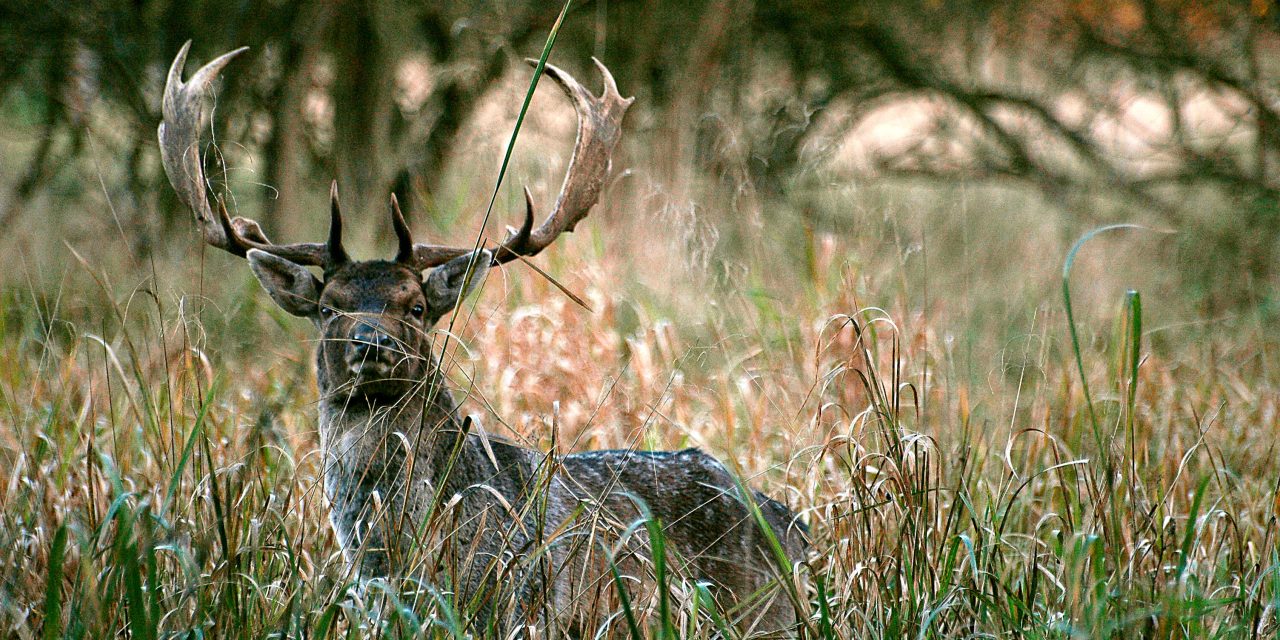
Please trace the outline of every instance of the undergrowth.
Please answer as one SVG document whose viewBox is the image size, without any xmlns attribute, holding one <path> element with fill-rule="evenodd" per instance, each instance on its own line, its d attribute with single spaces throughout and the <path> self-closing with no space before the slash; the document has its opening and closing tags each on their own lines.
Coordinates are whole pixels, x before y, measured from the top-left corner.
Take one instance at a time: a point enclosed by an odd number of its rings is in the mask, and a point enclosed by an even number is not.
<svg viewBox="0 0 1280 640">
<path fill-rule="evenodd" d="M 907 637 L 1274 637 L 1280 576 L 1276 545 L 1277 477 L 1270 437 L 1277 403 L 1266 348 L 1223 332 L 1204 332 L 1202 346 L 1172 350 L 1153 349 L 1138 293 L 1112 300 L 1112 328 L 1088 329 L 1074 349 L 1061 301 L 1042 301 L 1019 348 L 1006 348 L 998 373 L 968 378 L 954 339 L 912 308 L 868 306 L 869 280 L 848 262 L 831 264 L 842 277 L 812 282 L 800 297 L 815 301 L 784 318 L 770 318 L 751 295 L 723 295 L 718 312 L 686 327 L 625 294 L 625 271 L 601 257 L 582 266 L 587 312 L 527 270 L 490 281 L 479 305 L 459 323 L 453 378 L 484 428 L 544 449 L 703 447 L 738 466 L 747 482 L 788 503 L 809 524 L 814 549 L 797 583 L 811 638 Z M 242 275 L 213 304 L 150 277 L 136 289 L 117 289 L 88 262 L 68 269 L 62 291 L 6 288 L 2 330 L 0 476 L 0 629 L 16 637 L 367 637 L 455 636 L 465 633 L 465 616 L 443 592 L 404 603 L 354 586 L 330 534 L 318 474 L 308 329 L 269 310 Z M 668 578 L 669 598 L 630 602 L 607 635 L 738 636 L 701 586 Z"/>
</svg>

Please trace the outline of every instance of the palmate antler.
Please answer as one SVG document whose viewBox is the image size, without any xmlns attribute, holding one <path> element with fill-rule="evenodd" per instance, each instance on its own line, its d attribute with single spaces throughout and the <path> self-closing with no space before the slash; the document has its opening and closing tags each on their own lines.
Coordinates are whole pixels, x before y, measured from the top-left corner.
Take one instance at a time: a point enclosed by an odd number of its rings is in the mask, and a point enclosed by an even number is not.
<svg viewBox="0 0 1280 640">
<path fill-rule="evenodd" d="M 238 217 L 231 219 L 220 200 L 216 212 L 208 200 L 198 141 L 204 126 L 204 108 L 209 98 L 212 82 L 232 59 L 248 49 L 243 48 L 221 55 L 198 70 L 186 83 L 181 77 L 189 47 L 189 40 L 178 53 L 168 74 L 162 105 L 163 119 L 158 130 L 162 162 L 168 178 L 181 200 L 192 210 L 206 243 L 244 258 L 249 249 L 259 249 L 298 264 L 323 267 L 327 273 L 349 260 L 341 242 L 341 220 L 336 181 L 331 190 L 331 224 L 327 243 L 276 244 L 269 241 L 254 220 Z M 535 255 L 577 224 L 597 202 L 610 169 L 610 156 L 620 136 L 622 119 L 635 98 L 622 98 L 609 71 L 596 59 L 605 86 L 601 96 L 594 95 L 563 70 L 548 64 L 544 69 L 572 101 L 578 118 L 577 138 L 567 173 L 553 210 L 543 223 L 534 229 L 534 203 L 529 189 L 525 189 L 527 211 L 523 225 L 493 252 L 495 266 L 523 256 Z M 468 248 L 415 243 L 393 195 L 391 213 L 399 244 L 397 260 L 422 270 L 471 252 Z"/>
<path fill-rule="evenodd" d="M 495 265 L 503 264 L 522 256 L 533 256 L 551 244 L 561 233 L 570 232 L 597 202 L 610 169 L 612 153 L 619 139 L 623 117 L 635 98 L 622 98 L 612 75 L 601 62 L 593 58 L 604 84 L 603 94 L 597 97 L 566 72 L 550 64 L 545 65 L 545 73 L 556 82 L 573 103 L 578 121 L 577 137 L 564 181 L 552 211 L 542 224 L 534 229 L 535 207 L 531 192 L 525 187 L 526 216 L 521 228 L 512 234 L 493 252 Z M 437 265 L 468 252 L 466 248 L 416 244 L 413 253 L 415 265 L 424 268 Z M 526 60 L 536 67 L 537 60 Z"/>
<path fill-rule="evenodd" d="M 248 49 L 243 47 L 217 57 L 200 69 L 185 83 L 181 77 L 191 42 L 187 41 L 177 55 L 168 73 L 162 104 L 163 119 L 157 130 L 163 167 L 178 196 L 193 212 L 203 237 L 208 244 L 243 258 L 249 249 L 259 249 L 302 265 L 329 267 L 345 258 L 340 239 L 341 224 L 336 195 L 336 184 L 333 193 L 331 243 L 305 243 L 280 245 L 271 243 L 254 220 L 237 217 L 232 221 L 220 201 L 216 213 L 212 208 L 205 193 L 206 183 L 200 155 L 199 138 L 204 126 L 204 113 L 213 82 L 224 67 L 234 58 Z"/>
</svg>

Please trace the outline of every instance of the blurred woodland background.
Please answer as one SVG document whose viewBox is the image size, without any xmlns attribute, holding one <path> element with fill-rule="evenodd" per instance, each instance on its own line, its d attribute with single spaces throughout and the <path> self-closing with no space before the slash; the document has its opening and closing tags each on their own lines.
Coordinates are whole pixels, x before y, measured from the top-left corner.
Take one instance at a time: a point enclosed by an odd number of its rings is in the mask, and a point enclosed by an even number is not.
<svg viewBox="0 0 1280 640">
<path fill-rule="evenodd" d="M 820 201 L 841 184 L 926 183 L 1029 186 L 1041 195 L 1036 204 L 1087 224 L 1126 219 L 1183 231 L 1181 273 L 1216 307 L 1270 296 L 1245 289 L 1273 275 L 1276 255 L 1280 122 L 1277 118 L 1277 12 L 1272 2 L 769 2 L 719 1 L 585 2 L 572 7 L 553 60 L 587 78 L 590 55 L 604 60 L 638 103 L 629 120 L 623 169 L 642 168 L 645 180 L 672 201 L 697 198 L 690 182 L 718 182 L 738 211 L 704 207 L 730 243 L 740 232 L 723 226 L 749 208 L 758 220 L 821 232 L 843 215 Z M 0 12 L 0 80 L 5 134 L 0 223 L 7 228 L 43 228 L 33 208 L 62 211 L 108 199 L 138 252 L 190 227 L 159 171 L 154 136 L 163 73 L 182 41 L 194 38 L 196 59 L 248 44 L 253 48 L 222 87 L 214 125 L 222 153 L 209 155 L 216 188 L 234 189 L 237 205 L 262 219 L 271 234 L 314 227 L 316 194 L 335 176 L 359 213 L 380 226 L 386 193 L 393 191 L 413 210 L 435 211 L 451 177 L 465 172 L 481 192 L 496 176 L 497 157 L 479 158 L 477 139 L 503 142 L 519 87 L 529 76 L 520 59 L 537 53 L 560 5 L 542 2 L 423 3 L 398 1 L 103 2 L 9 5 Z"/>
<path fill-rule="evenodd" d="M 1261 638 L 1280 630 L 1280 481 L 1275 450 L 1280 376 L 1280 7 L 1266 0 L 897 1 L 599 0 L 572 3 L 550 59 L 596 89 L 592 55 L 611 68 L 624 95 L 636 95 L 600 206 L 535 263 L 592 307 L 584 311 L 525 265 L 503 268 L 455 325 L 450 374 L 487 430 L 545 449 L 705 447 L 806 517 L 814 534 L 809 637 Z M 252 48 L 224 72 L 204 152 L 210 189 L 281 242 L 323 238 L 329 181 L 338 179 L 354 256 L 391 255 L 387 194 L 396 192 L 419 238 L 460 245 L 520 220 L 523 184 L 544 204 L 554 198 L 574 137 L 572 109 L 547 81 L 539 85 L 487 229 L 479 228 L 531 73 L 521 59 L 538 55 L 562 5 L 547 1 L 0 1 L 0 453 L 0 635 L 182 637 L 363 637 L 369 613 L 350 600 L 318 488 L 311 326 L 274 309 L 241 261 L 205 247 L 161 171 L 155 136 L 165 70 L 184 41 L 194 40 L 188 70 L 242 44 Z M 679 605 L 681 635 L 721 638 L 706 609 Z M 1093 229 L 1120 222 L 1137 225 L 1095 236 L 1063 271 L 1074 242 Z M 455 614 L 438 602 L 416 609 L 432 630 Z"/>
</svg>

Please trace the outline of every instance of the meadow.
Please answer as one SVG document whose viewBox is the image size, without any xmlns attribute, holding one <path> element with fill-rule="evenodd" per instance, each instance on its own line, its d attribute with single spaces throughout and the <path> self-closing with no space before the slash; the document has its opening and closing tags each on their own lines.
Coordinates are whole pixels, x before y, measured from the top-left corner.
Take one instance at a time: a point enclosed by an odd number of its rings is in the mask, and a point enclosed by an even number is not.
<svg viewBox="0 0 1280 640">
<path fill-rule="evenodd" d="M 1280 629 L 1279 475 L 1275 448 L 1280 350 L 1270 282 L 1253 281 L 1192 231 L 1171 227 L 1136 206 L 1085 193 L 1060 201 L 1021 184 L 870 178 L 822 166 L 804 169 L 785 204 L 764 198 L 734 171 L 659 173 L 643 142 L 628 143 L 600 208 L 536 263 L 584 304 L 519 262 L 496 273 L 458 315 L 445 359 L 469 413 L 487 432 L 545 450 L 704 448 L 802 515 L 811 530 L 812 553 L 793 581 L 807 636 L 818 638 L 1268 638 Z M 89 137 L 95 148 L 7 234 L 0 308 L 0 635 L 19 638 L 457 637 L 464 634 L 465 609 L 438 594 L 410 599 L 354 591 L 329 527 L 318 474 L 312 327 L 272 306 L 243 263 L 200 244 L 192 225 L 164 231 L 115 189 L 110 126 L 100 121 Z M 507 132 L 476 126 L 466 159 L 452 165 L 443 189 L 409 217 L 419 236 L 464 242 L 475 235 Z M 568 150 L 564 123 L 538 98 L 488 233 L 515 219 L 521 182 L 549 198 Z M 635 602 L 636 629 L 617 617 L 605 636 L 740 637 L 678 574 L 668 621 L 659 620 L 658 602 Z M 1246 235 L 1230 193 L 1201 188 L 1182 195 L 1226 233 Z M 351 226 L 357 257 L 390 253 L 380 212 L 360 212 Z M 230 193 L 256 189 L 254 155 L 228 145 Z M 285 231 L 289 240 L 321 237 L 324 189 L 313 189 L 315 219 Z M 4 139 L 7 176 L 36 134 L 15 126 Z M 1213 302 L 1218 287 L 1242 293 L 1234 307 Z M 1213 261 L 1208 280 L 1186 276 Z"/>
</svg>

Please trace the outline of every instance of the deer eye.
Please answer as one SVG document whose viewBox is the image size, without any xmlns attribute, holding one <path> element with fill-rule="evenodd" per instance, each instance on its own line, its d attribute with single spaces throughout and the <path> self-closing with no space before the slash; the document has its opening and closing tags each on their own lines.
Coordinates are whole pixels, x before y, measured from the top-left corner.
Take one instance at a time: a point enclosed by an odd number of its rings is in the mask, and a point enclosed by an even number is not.
<svg viewBox="0 0 1280 640">
<path fill-rule="evenodd" d="M 331 306 L 325 305 L 321 305 L 320 310 L 321 316 L 327 319 L 330 318 L 334 315 L 335 311 Z"/>
<path fill-rule="evenodd" d="M 410 310 L 411 315 L 416 318 L 421 318 L 425 311 L 423 304 L 419 303 L 413 306 Z"/>
</svg>

